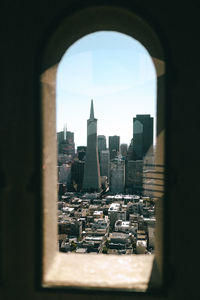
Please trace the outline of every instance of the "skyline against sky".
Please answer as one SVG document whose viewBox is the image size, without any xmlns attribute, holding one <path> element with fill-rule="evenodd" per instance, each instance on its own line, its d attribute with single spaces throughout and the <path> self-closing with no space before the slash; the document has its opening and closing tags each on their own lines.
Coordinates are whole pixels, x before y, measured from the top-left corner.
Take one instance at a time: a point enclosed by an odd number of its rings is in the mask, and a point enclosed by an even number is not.
<svg viewBox="0 0 200 300">
<path fill-rule="evenodd" d="M 89 118 L 91 99 L 93 99 L 95 116 L 98 120 L 97 127 L 97 134 L 106 136 L 108 142 L 108 136 L 116 135 L 120 135 L 120 143 L 125 143 L 129 144 L 133 134 L 133 118 L 138 114 L 150 114 L 154 119 L 154 129 L 156 124 L 156 74 L 154 65 L 150 56 L 146 49 L 137 41 L 131 37 L 117 32 L 103 31 L 87 35 L 76 42 L 68 49 L 59 64 L 57 73 L 56 96 L 57 132 L 63 130 L 65 124 L 67 124 L 67 130 L 74 132 L 75 146 L 87 145 L 87 119 Z"/>
</svg>

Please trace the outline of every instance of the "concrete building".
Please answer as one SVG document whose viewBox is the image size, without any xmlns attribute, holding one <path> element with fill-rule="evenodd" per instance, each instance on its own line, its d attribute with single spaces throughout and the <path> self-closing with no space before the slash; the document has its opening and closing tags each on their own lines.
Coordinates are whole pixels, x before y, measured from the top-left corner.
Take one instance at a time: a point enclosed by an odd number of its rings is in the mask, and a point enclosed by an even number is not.
<svg viewBox="0 0 200 300">
<path fill-rule="evenodd" d="M 109 208 L 108 211 L 108 215 L 110 220 L 110 224 L 111 228 L 114 228 L 115 223 L 118 219 L 118 213 L 120 209 L 120 204 L 118 203 L 112 203 Z"/>
<path fill-rule="evenodd" d="M 125 233 L 119 232 L 114 232 L 110 234 L 109 241 L 109 248 L 111 249 L 124 250 L 124 254 L 126 253 L 126 249 L 129 248 L 131 248 L 131 244 L 130 242 L 129 235 Z M 117 252 L 116 253 L 117 255 Z"/>
<path fill-rule="evenodd" d="M 120 147 L 120 153 L 124 159 L 125 158 L 126 158 L 128 150 L 128 145 L 126 144 L 121 144 Z"/>
<path fill-rule="evenodd" d="M 109 136 L 109 145 L 110 159 L 114 159 L 119 153 L 120 149 L 120 137 L 115 135 L 113 136 Z"/>
<path fill-rule="evenodd" d="M 139 254 L 145 254 L 147 249 L 147 241 L 145 240 L 137 240 L 136 245 L 136 253 Z"/>
<path fill-rule="evenodd" d="M 136 115 L 136 116 L 133 120 L 133 147 L 136 154 L 138 160 L 141 160 L 146 154 L 149 149 L 153 144 L 153 118 L 149 115 Z"/>
<path fill-rule="evenodd" d="M 94 118 L 94 115 L 93 100 L 91 100 L 90 117 L 87 121 L 87 145 L 86 158 L 84 171 L 83 186 L 83 190 L 91 192 L 95 191 L 99 192 L 101 190 L 100 175 L 99 160 L 98 156 L 97 143 L 97 119 Z"/>
<path fill-rule="evenodd" d="M 108 180 L 109 179 L 110 161 L 110 157 L 109 150 L 102 150 L 100 153 L 100 172 L 101 176 L 107 176 Z"/>
<path fill-rule="evenodd" d="M 110 189 L 112 193 L 122 193 L 124 192 L 125 182 L 125 161 L 118 159 L 111 161 L 110 174 Z"/>
<path fill-rule="evenodd" d="M 117 220 L 115 223 L 115 231 L 124 232 L 130 232 L 131 228 L 131 225 L 129 221 Z"/>
</svg>

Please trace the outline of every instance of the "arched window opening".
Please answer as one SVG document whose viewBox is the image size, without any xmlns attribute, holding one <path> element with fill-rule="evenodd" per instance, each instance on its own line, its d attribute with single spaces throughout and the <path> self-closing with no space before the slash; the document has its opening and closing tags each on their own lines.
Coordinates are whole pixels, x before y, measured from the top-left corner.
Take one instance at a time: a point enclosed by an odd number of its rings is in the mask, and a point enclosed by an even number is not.
<svg viewBox="0 0 200 300">
<path fill-rule="evenodd" d="M 61 252 L 125 254 L 140 253 L 154 254 L 154 246 L 155 208 L 154 197 L 155 188 L 154 184 L 155 178 L 150 174 L 155 173 L 156 131 L 156 74 L 152 59 L 144 47 L 137 41 L 131 37 L 117 32 L 100 31 L 83 37 L 70 47 L 63 57 L 58 66 L 56 92 L 58 160 L 58 177 L 59 191 L 58 218 L 59 248 Z M 95 98 L 91 102 L 92 115 L 89 115 L 90 98 Z M 110 211 L 116 202 L 120 205 L 116 210 Z M 120 234 L 122 240 L 127 239 L 124 245 L 120 247 Z M 94 130 L 95 137 L 89 137 L 90 130 Z M 118 243 L 111 242 L 118 233 Z M 120 227 L 116 225 L 117 220 L 123 221 Z M 90 121 L 86 129 L 86 120 L 89 116 Z M 98 120 L 94 118 L 98 116 Z"/>
<path fill-rule="evenodd" d="M 44 71 L 41 76 L 42 98 L 43 150 L 42 154 L 43 190 L 43 224 L 44 228 L 43 249 L 43 262 L 42 285 L 50 287 L 59 286 L 82 288 L 124 289 L 138 291 L 146 291 L 153 282 L 153 287 L 160 287 L 162 281 L 163 269 L 162 211 L 164 192 L 164 63 L 162 50 L 157 37 L 149 26 L 141 19 L 123 9 L 103 8 L 98 7 L 84 10 L 66 19 L 51 39 L 46 49 L 43 62 Z M 87 17 L 92 14 L 97 15 L 96 19 L 89 22 Z M 152 271 L 153 261 L 157 267 L 156 272 Z M 153 236 L 155 222 L 156 226 L 155 244 Z M 56 126 L 56 98 L 57 100 L 57 129 Z M 58 243 L 60 250 L 69 253 L 58 253 Z M 98 252 L 98 256 L 90 255 Z M 118 17 L 120 13 L 121 18 L 119 23 Z M 66 65 L 62 70 L 62 63 Z M 118 64 L 114 64 L 115 58 Z M 57 235 L 57 224 L 59 229 Z M 57 193 L 59 198 L 57 203 Z"/>
</svg>

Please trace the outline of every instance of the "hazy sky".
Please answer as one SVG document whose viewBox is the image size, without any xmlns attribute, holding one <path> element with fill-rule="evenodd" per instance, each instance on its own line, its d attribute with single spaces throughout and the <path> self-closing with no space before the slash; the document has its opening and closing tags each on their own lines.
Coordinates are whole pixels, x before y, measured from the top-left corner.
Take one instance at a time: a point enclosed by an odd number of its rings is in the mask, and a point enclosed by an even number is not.
<svg viewBox="0 0 200 300">
<path fill-rule="evenodd" d="M 129 144 L 133 134 L 133 118 L 138 114 L 151 114 L 154 118 L 154 128 L 155 126 L 156 104 L 156 75 L 154 66 L 150 56 L 146 50 L 139 42 L 128 36 L 120 33 L 110 31 L 106 32 L 101 31 L 96 33 L 90 34 L 77 41 L 67 50 L 59 65 L 57 75 L 56 102 L 57 100 L 57 131 L 63 130 L 64 124 L 67 124 L 67 130 L 74 132 L 75 142 L 75 146 L 86 145 L 87 136 L 87 119 L 89 118 L 91 98 L 93 99 L 95 116 L 98 120 L 97 126 L 98 130 L 97 134 L 106 136 L 115 135 L 120 135 L 120 142 Z"/>
</svg>

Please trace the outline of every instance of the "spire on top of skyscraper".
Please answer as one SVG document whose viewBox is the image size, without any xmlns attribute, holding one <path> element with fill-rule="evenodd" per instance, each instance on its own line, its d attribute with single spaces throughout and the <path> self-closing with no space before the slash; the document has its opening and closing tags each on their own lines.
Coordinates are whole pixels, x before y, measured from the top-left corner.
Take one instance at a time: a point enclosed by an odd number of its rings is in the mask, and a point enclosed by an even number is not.
<svg viewBox="0 0 200 300">
<path fill-rule="evenodd" d="M 94 118 L 94 115 L 93 100 L 91 100 L 90 114 L 90 118 L 87 121 L 87 147 L 85 163 L 84 168 L 83 185 L 82 187 L 83 191 L 94 192 L 94 191 L 99 192 L 101 191 L 100 173 L 99 162 L 97 143 L 97 119 Z"/>
<path fill-rule="evenodd" d="M 66 140 L 66 136 L 67 128 L 67 124 L 65 122 L 64 127 L 64 131 L 63 129 L 64 133 L 64 140 Z"/>
<path fill-rule="evenodd" d="M 90 113 L 90 119 L 94 119 L 94 113 L 93 100 L 91 100 L 91 104 Z"/>
</svg>

